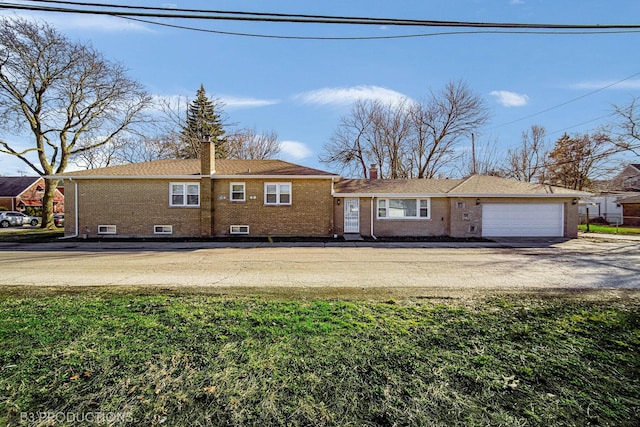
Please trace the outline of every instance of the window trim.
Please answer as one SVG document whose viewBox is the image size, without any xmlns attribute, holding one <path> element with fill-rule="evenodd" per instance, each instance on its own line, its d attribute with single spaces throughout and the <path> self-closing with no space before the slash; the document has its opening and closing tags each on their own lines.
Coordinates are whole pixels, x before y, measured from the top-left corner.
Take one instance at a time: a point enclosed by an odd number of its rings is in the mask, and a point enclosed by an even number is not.
<svg viewBox="0 0 640 427">
<path fill-rule="evenodd" d="M 159 235 L 172 235 L 173 233 L 173 226 L 171 225 L 154 225 L 154 234 Z M 169 231 L 158 231 L 158 228 L 165 229 L 165 228 Z"/>
<path fill-rule="evenodd" d="M 292 205 L 292 182 L 264 182 L 264 206 L 288 206 Z M 275 193 L 277 201 L 273 203 L 268 203 L 267 198 L 268 194 L 274 194 L 272 193 L 267 193 L 267 186 L 274 185 L 276 186 L 276 193 Z M 283 185 L 289 185 L 289 200 L 286 204 L 281 202 L 281 194 L 282 196 L 281 187 Z"/>
<path fill-rule="evenodd" d="M 200 182 L 169 182 L 169 207 L 176 207 L 199 208 L 200 206 Z M 188 187 L 192 185 L 197 186 L 198 191 L 197 198 L 197 204 L 188 204 Z M 173 201 L 173 195 L 174 197 L 173 188 L 175 186 L 182 186 L 183 190 L 182 196 L 184 197 L 183 203 L 179 204 L 175 204 Z"/>
<path fill-rule="evenodd" d="M 230 234 L 233 235 L 249 235 L 250 233 L 250 229 L 249 225 L 231 225 L 230 228 Z M 239 231 L 240 228 L 246 228 L 246 231 Z M 234 231 L 234 228 L 238 229 L 236 230 L 238 231 Z"/>
<path fill-rule="evenodd" d="M 230 182 L 229 187 L 229 201 L 232 202 L 245 202 L 246 200 L 246 183 L 244 182 Z M 240 193 L 238 192 L 234 192 L 233 190 L 233 186 L 235 185 L 241 185 L 242 187 L 242 199 L 234 199 L 233 196 L 234 193 Z"/>
<path fill-rule="evenodd" d="M 378 198 L 376 204 L 376 218 L 382 220 L 431 220 L 431 198 L 420 198 L 400 197 L 392 198 Z M 390 200 L 416 200 L 416 216 L 391 217 L 388 215 Z M 426 211 L 427 209 L 427 216 L 420 216 L 421 210 L 426 208 L 421 207 L 421 201 L 427 201 Z M 383 216 L 380 215 L 382 208 L 385 212 Z M 384 206 L 380 206 L 381 202 L 383 202 Z"/>
<path fill-rule="evenodd" d="M 97 226 L 97 234 L 102 235 L 113 235 L 117 234 L 117 226 L 112 224 L 107 225 L 105 224 L 101 224 Z"/>
</svg>

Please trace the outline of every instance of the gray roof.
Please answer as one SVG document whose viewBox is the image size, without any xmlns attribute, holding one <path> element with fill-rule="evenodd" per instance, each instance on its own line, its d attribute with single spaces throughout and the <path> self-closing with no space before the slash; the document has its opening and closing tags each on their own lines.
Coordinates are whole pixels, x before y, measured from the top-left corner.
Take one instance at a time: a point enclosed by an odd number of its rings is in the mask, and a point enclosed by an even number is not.
<svg viewBox="0 0 640 427">
<path fill-rule="evenodd" d="M 0 177 L 0 197 L 16 197 L 26 190 L 29 187 L 35 183 L 40 177 L 22 177 Z"/>
</svg>

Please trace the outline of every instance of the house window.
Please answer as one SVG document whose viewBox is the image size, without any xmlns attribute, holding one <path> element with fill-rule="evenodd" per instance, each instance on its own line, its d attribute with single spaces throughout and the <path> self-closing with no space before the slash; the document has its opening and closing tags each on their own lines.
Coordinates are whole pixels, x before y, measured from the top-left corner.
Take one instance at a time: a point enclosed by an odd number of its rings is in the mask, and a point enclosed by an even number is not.
<svg viewBox="0 0 640 427">
<path fill-rule="evenodd" d="M 245 183 L 243 182 L 230 182 L 230 200 L 233 202 L 243 202 L 246 200 L 246 196 Z"/>
<path fill-rule="evenodd" d="M 291 183 L 265 183 L 265 197 L 264 201 L 265 205 L 291 205 Z"/>
<path fill-rule="evenodd" d="M 173 234 L 172 225 L 154 225 L 154 234 Z"/>
<path fill-rule="evenodd" d="M 198 207 L 199 203 L 200 187 L 199 183 L 186 182 L 182 183 L 170 183 L 170 206 L 181 206 Z"/>
<path fill-rule="evenodd" d="M 116 225 L 98 225 L 98 229 L 97 233 L 100 234 L 117 234 L 117 230 Z"/>
<path fill-rule="evenodd" d="M 424 219 L 430 219 L 430 199 L 378 199 L 377 203 L 378 213 L 378 218 L 397 219 L 407 218 Z"/>
<path fill-rule="evenodd" d="M 230 234 L 249 234 L 249 226 L 247 225 L 231 225 L 230 228 Z"/>
</svg>

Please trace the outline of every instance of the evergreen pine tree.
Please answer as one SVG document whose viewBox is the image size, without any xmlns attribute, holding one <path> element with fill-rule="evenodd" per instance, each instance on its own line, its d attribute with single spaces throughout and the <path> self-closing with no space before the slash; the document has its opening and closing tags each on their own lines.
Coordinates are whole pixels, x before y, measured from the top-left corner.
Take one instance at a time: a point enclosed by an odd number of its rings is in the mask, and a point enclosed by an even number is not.
<svg viewBox="0 0 640 427">
<path fill-rule="evenodd" d="M 196 99 L 189 104 L 187 111 L 186 123 L 181 132 L 181 146 L 178 153 L 179 157 L 184 158 L 199 158 L 200 154 L 200 145 L 203 139 L 208 136 L 211 142 L 215 143 L 216 151 L 216 158 L 226 158 L 227 154 L 226 139 L 221 116 L 216 110 L 217 105 L 207 97 L 203 84 L 196 93 Z"/>
</svg>

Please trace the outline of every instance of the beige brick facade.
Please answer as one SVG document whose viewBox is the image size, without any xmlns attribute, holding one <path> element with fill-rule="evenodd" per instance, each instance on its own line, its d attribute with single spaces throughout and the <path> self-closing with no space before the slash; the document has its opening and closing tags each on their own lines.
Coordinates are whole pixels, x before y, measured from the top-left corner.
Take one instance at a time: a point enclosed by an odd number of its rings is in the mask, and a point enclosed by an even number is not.
<svg viewBox="0 0 640 427">
<path fill-rule="evenodd" d="M 481 199 L 474 197 L 433 197 L 430 204 L 431 210 L 429 219 L 396 219 L 378 218 L 376 213 L 377 205 L 377 199 L 373 198 L 373 235 L 377 237 L 431 237 L 448 236 L 456 238 L 482 238 L 482 203 L 527 203 L 531 204 L 542 203 L 564 203 L 564 227 L 565 237 L 572 238 L 577 237 L 578 215 L 577 206 L 572 203 L 573 199 L 557 198 L 485 198 Z M 360 235 L 365 236 L 371 236 L 371 209 L 372 201 L 371 197 L 360 197 L 359 201 L 360 223 Z M 335 233 L 341 236 L 344 232 L 344 198 L 336 198 L 334 205 L 335 225 Z"/>
<path fill-rule="evenodd" d="M 91 180 L 75 180 L 78 186 L 78 234 L 96 238 L 99 225 L 115 225 L 118 233 L 114 236 L 127 237 L 135 237 L 159 236 L 154 234 L 154 225 L 172 225 L 174 237 L 195 237 L 200 235 L 200 207 L 169 207 L 170 181 L 159 179 L 93 179 Z M 68 194 L 65 215 L 65 233 L 69 235 L 74 234 L 75 212 L 74 182 L 65 181 L 65 194 Z M 175 181 L 178 182 L 200 182 L 196 179 L 192 181 Z"/>
<path fill-rule="evenodd" d="M 334 230 L 332 210 L 333 198 L 331 194 L 331 179 L 288 179 L 284 177 L 270 179 L 215 179 L 213 194 L 213 220 L 214 224 L 213 235 L 221 237 L 230 236 L 230 225 L 249 225 L 249 236 L 272 236 L 327 237 L 332 235 Z M 265 204 L 265 186 L 266 182 L 279 183 L 291 183 L 291 205 L 270 206 Z M 230 186 L 231 182 L 245 184 L 245 201 L 231 201 Z"/>
<path fill-rule="evenodd" d="M 318 236 L 327 237 L 333 234 L 331 179 L 236 179 L 232 180 L 203 178 L 191 180 L 137 179 L 101 179 L 66 181 L 67 202 L 65 231 L 68 236 L 75 234 L 75 208 L 74 183 L 78 184 L 79 212 L 78 234 L 96 238 L 99 225 L 116 225 L 116 234 L 110 237 L 168 237 L 163 234 L 154 234 L 154 225 L 171 225 L 173 232 L 171 237 L 221 237 L 230 236 L 230 225 L 249 225 L 250 236 Z M 201 184 L 200 207 L 171 207 L 169 200 L 171 182 L 192 182 Z M 264 182 L 291 182 L 291 205 L 279 206 L 267 206 L 264 202 Z M 230 202 L 230 183 L 232 182 L 245 182 L 246 198 L 245 202 Z"/>
</svg>

